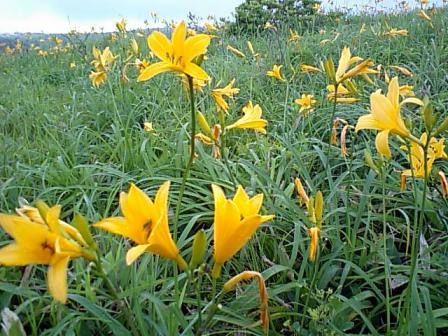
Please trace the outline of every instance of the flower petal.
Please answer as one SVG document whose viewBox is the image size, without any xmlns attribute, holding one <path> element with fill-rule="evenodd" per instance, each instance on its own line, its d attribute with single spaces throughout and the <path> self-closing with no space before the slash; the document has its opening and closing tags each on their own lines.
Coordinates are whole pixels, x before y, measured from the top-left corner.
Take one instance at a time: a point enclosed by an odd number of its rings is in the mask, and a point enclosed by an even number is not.
<svg viewBox="0 0 448 336">
<path fill-rule="evenodd" d="M 138 245 L 129 249 L 126 255 L 126 264 L 129 266 L 145 252 L 149 246 L 149 244 L 141 244 L 143 245 Z"/>
<path fill-rule="evenodd" d="M 161 62 L 157 62 L 159 63 L 152 64 L 141 72 L 137 79 L 137 81 L 144 81 L 148 80 L 157 75 L 161 73 L 171 71 L 175 71 L 169 63 Z"/>
<path fill-rule="evenodd" d="M 376 139 L 375 141 L 378 152 L 385 156 L 389 158 L 391 157 L 391 153 L 388 142 L 389 130 L 383 130 L 377 134 Z"/>
<path fill-rule="evenodd" d="M 206 53 L 208 46 L 210 43 L 211 38 L 209 35 L 203 34 L 198 34 L 187 39 L 184 46 L 185 52 L 184 56 L 185 60 L 185 62 L 189 62 L 194 58 L 198 56 Z"/>
<path fill-rule="evenodd" d="M 355 130 L 357 133 L 359 130 L 366 129 L 372 129 L 381 130 L 381 126 L 380 124 L 371 113 L 367 115 L 364 115 L 360 117 L 359 117 Z"/>
<path fill-rule="evenodd" d="M 167 37 L 162 33 L 158 31 L 155 31 L 148 37 L 147 42 L 149 49 L 161 60 L 166 62 L 170 62 L 168 56 L 171 50 L 171 44 Z"/>
<path fill-rule="evenodd" d="M 48 288 L 51 295 L 58 301 L 64 304 L 67 298 L 67 269 L 70 258 L 69 256 L 60 257 L 56 256 L 54 258 L 55 260 L 50 266 L 48 270 L 47 280 L 48 282 Z"/>
<path fill-rule="evenodd" d="M 49 264 L 52 254 L 49 249 L 27 249 L 23 247 L 13 243 L 4 247 L 0 249 L 0 265 L 13 266 L 23 266 L 33 264 Z"/>
<path fill-rule="evenodd" d="M 184 69 L 183 68 L 184 73 L 190 76 L 199 80 L 208 80 L 209 78 L 208 74 L 199 66 L 197 64 L 193 63 L 189 62 L 191 63 L 187 63 Z"/>
</svg>

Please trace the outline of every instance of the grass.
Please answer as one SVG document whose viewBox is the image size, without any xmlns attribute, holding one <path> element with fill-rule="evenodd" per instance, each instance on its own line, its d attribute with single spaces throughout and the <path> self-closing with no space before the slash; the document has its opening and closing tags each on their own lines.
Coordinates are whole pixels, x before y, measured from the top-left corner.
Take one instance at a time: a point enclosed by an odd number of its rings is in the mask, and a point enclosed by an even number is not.
<svg viewBox="0 0 448 336">
<path fill-rule="evenodd" d="M 390 76 L 400 75 L 400 83 L 413 85 L 417 97 L 428 96 L 442 120 L 448 115 L 448 19 L 446 10 L 439 10 L 433 17 L 433 27 L 413 13 L 355 17 L 314 27 L 292 26 L 303 36 L 297 43 L 287 42 L 289 24 L 279 27 L 278 32 L 262 31 L 249 36 L 222 33 L 212 42 L 204 68 L 221 87 L 234 78 L 241 91 L 230 104 L 229 122 L 237 119 L 243 106 L 250 100 L 263 107 L 263 117 L 269 122 L 267 136 L 256 134 L 251 130 L 234 132 L 227 140 L 230 171 L 249 193 L 264 193 L 263 214 L 276 214 L 275 219 L 263 225 L 247 245 L 225 265 L 218 287 L 231 277 L 247 269 L 262 272 L 269 291 L 270 335 L 330 335 L 353 334 L 386 335 L 448 335 L 448 238 L 448 204 L 436 179 L 430 179 L 424 214 L 423 236 L 419 240 L 419 260 L 410 309 L 416 314 L 400 323 L 411 268 L 410 249 L 424 184 L 418 179 L 414 190 L 410 179 L 406 191 L 400 191 L 400 172 L 410 166 L 397 138 L 390 138 L 394 159 L 384 161 L 380 175 L 365 163 L 365 148 L 370 148 L 375 161 L 380 159 L 374 146 L 374 131 L 348 132 L 348 157 L 342 157 L 338 145 L 327 146 L 332 105 L 325 98 L 327 81 L 324 75 L 293 73 L 301 63 L 317 65 L 328 56 L 338 59 L 342 47 L 349 46 L 353 54 L 374 60 L 375 64 L 407 66 L 415 76 L 407 77 L 388 69 Z M 0 210 L 13 213 L 21 196 L 31 202 L 38 199 L 63 206 L 62 218 L 69 220 L 75 211 L 85 214 L 91 223 L 118 213 L 118 194 L 134 182 L 152 197 L 162 182 L 171 180 L 170 221 L 174 215 L 184 168 L 189 156 L 189 106 L 187 93 L 174 75 L 161 75 L 139 84 L 132 68 L 129 83 L 120 82 L 120 69 L 129 40 L 109 41 L 105 39 L 88 42 L 102 48 L 108 45 L 121 57 L 104 86 L 94 90 L 88 79 L 91 55 L 83 56 L 73 51 L 40 57 L 32 51 L 9 56 L 0 54 L 0 153 Z M 28 333 L 34 335 L 130 334 L 124 310 L 118 301 L 113 300 L 92 265 L 83 260 L 74 260 L 69 270 L 69 300 L 67 305 L 57 304 L 48 294 L 45 281 L 46 266 L 30 266 L 23 268 L 0 267 L 0 308 L 8 307 L 18 315 Z M 163 335 L 191 334 L 199 304 L 183 273 L 176 276 L 171 263 L 148 253 L 131 266 L 125 266 L 124 256 L 130 244 L 122 239 L 94 229 L 95 238 L 104 254 L 104 266 L 109 278 L 129 304 L 140 334 Z M 210 186 L 213 182 L 224 187 L 228 195 L 233 194 L 232 178 L 223 161 L 212 159 L 210 148 L 197 143 L 197 154 L 182 202 L 177 243 L 183 256 L 191 255 L 192 235 L 202 227 L 208 235 L 207 267 L 212 266 L 213 200 Z M 251 283 L 225 295 L 221 307 L 211 321 L 207 334 L 263 334 L 258 318 L 259 301 L 256 283 Z M 310 222 L 294 191 L 294 179 L 300 177 L 311 196 L 321 189 L 325 199 L 323 224 L 318 259 L 314 264 L 308 260 Z M 388 90 L 383 77 L 374 76 L 374 85 L 357 79 L 361 95 L 358 104 L 338 104 L 335 116 L 347 120 L 352 126 L 369 108 L 369 95 L 377 89 Z M 304 118 L 292 101 L 303 93 L 313 94 L 318 101 L 314 111 Z M 209 95 L 210 86 L 198 95 L 197 108 L 217 123 L 216 107 Z M 424 126 L 418 109 L 408 104 L 402 110 L 415 134 L 421 134 Z M 259 66 L 248 57 L 241 60 L 224 49 L 228 43 L 249 55 L 248 39 L 262 58 Z M 265 75 L 273 64 L 283 64 L 282 72 L 289 81 L 280 82 Z M 409 30 L 409 37 L 377 36 L 390 27 Z M 201 307 L 210 300 L 210 282 L 203 279 Z M 143 132 L 144 121 L 153 121 L 154 133 Z M 438 160 L 435 167 L 448 173 L 446 161 Z M 8 235 L 1 233 L 0 247 L 9 244 Z M 146 55 L 144 38 L 135 37 Z M 334 40 L 324 45 L 318 43 L 324 39 Z M 75 69 L 68 68 L 71 61 L 78 65 Z M 359 33 L 362 23 L 367 31 Z"/>
</svg>

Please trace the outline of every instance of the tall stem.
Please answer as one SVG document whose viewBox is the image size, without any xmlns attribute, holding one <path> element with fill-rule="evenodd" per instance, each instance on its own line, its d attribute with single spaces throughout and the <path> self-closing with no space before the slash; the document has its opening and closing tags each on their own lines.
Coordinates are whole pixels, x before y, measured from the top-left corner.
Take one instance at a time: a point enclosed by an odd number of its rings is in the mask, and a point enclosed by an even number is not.
<svg viewBox="0 0 448 336">
<path fill-rule="evenodd" d="M 186 186 L 186 182 L 190 172 L 191 167 L 193 163 L 195 155 L 195 143 L 196 123 L 195 100 L 194 94 L 193 79 L 192 77 L 187 75 L 188 82 L 189 88 L 190 104 L 191 118 L 191 122 L 190 129 L 191 127 L 190 138 L 190 157 L 184 172 L 181 185 L 177 202 L 176 207 L 174 223 L 174 230 L 173 235 L 175 241 L 177 238 L 178 225 L 180 210 L 181 205 Z"/>
<path fill-rule="evenodd" d="M 386 174 L 384 166 L 382 172 L 382 210 L 383 214 L 382 218 L 383 222 L 383 256 L 384 260 L 385 280 L 386 300 L 385 304 L 386 310 L 386 335 L 390 335 L 391 331 L 390 329 L 391 325 L 390 302 L 390 290 L 389 286 L 390 276 L 389 262 L 387 250 L 387 232 L 386 211 L 385 188 L 386 178 Z"/>
<path fill-rule="evenodd" d="M 329 166 L 329 157 L 331 148 L 332 136 L 332 128 L 334 117 L 336 113 L 337 97 L 339 83 L 336 82 L 334 85 L 334 98 L 332 111 L 330 120 L 329 121 L 329 132 L 330 130 L 329 137 L 327 154 L 327 166 Z"/>
</svg>

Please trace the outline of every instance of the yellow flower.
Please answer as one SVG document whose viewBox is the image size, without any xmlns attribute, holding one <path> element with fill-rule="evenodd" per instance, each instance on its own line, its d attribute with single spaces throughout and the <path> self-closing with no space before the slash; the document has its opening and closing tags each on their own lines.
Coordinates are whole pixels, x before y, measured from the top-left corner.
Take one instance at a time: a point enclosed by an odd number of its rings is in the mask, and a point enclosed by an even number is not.
<svg viewBox="0 0 448 336">
<path fill-rule="evenodd" d="M 432 21 L 431 17 L 428 16 L 424 10 L 420 10 L 419 15 L 418 13 L 419 17 L 420 17 L 426 20 L 431 22 Z"/>
<path fill-rule="evenodd" d="M 411 103 L 419 105 L 423 105 L 422 101 L 416 98 L 408 98 L 399 103 L 399 86 L 398 77 L 395 77 L 390 81 L 387 96 L 381 94 L 381 89 L 371 94 L 370 98 L 371 108 L 371 113 L 367 115 L 361 116 L 358 120 L 356 127 L 356 131 L 364 129 L 374 129 L 380 131 L 376 138 L 376 145 L 378 152 L 388 157 L 391 157 L 391 152 L 389 147 L 388 138 L 390 133 L 398 135 L 405 138 L 413 139 L 410 132 L 406 127 L 400 113 L 400 106 L 406 103 Z"/>
<path fill-rule="evenodd" d="M 378 73 L 375 70 L 368 68 L 374 64 L 371 60 L 364 60 L 360 57 L 356 56 L 352 57 L 350 49 L 348 47 L 344 47 L 342 51 L 335 77 L 337 83 L 340 83 L 350 78 L 362 74 Z M 353 67 L 354 68 L 349 69 L 350 66 L 357 63 L 360 63 Z"/>
<path fill-rule="evenodd" d="M 150 133 L 154 131 L 153 124 L 152 122 L 144 122 L 144 131 Z"/>
<path fill-rule="evenodd" d="M 106 81 L 107 77 L 107 73 L 104 71 L 97 71 L 99 72 L 92 71 L 89 76 L 89 78 L 91 81 L 93 86 L 98 87 L 104 83 Z"/>
<path fill-rule="evenodd" d="M 145 252 L 153 253 L 165 258 L 171 259 L 176 261 L 180 269 L 184 270 L 187 266 L 171 236 L 168 224 L 168 197 L 170 182 L 166 181 L 159 189 L 156 195 L 154 202 L 141 190 L 132 183 L 128 193 L 122 192 L 120 195 L 120 207 L 124 217 L 113 217 L 107 218 L 95 224 L 94 226 L 112 233 L 128 238 L 138 245 L 129 249 L 126 255 L 126 263 L 130 265 Z"/>
<path fill-rule="evenodd" d="M 203 92 L 203 88 L 208 84 L 209 80 L 199 80 L 195 78 L 193 78 L 192 82 L 194 91 L 196 91 Z M 187 90 L 188 92 L 189 88 L 188 77 L 182 74 L 180 74 L 180 75 L 182 79 L 182 83 L 186 91 Z"/>
<path fill-rule="evenodd" d="M 282 65 L 273 65 L 273 66 L 272 70 L 267 71 L 267 75 L 271 77 L 273 77 L 279 80 L 285 80 L 282 78 L 281 71 L 280 73 Z"/>
<path fill-rule="evenodd" d="M 265 23 L 264 29 L 271 29 L 275 31 L 278 29 L 272 24 L 268 21 L 268 22 Z"/>
<path fill-rule="evenodd" d="M 93 54 L 94 58 L 91 63 L 95 68 L 96 72 L 104 72 L 108 71 L 110 67 L 114 64 L 115 60 L 118 56 L 114 56 L 110 50 L 107 46 L 102 52 L 98 49 L 95 47 L 93 47 Z"/>
<path fill-rule="evenodd" d="M 398 30 L 398 29 L 393 28 L 386 32 L 384 32 L 385 37 L 386 36 L 393 36 L 391 37 L 400 36 L 408 36 L 408 31 L 405 29 Z"/>
<path fill-rule="evenodd" d="M 137 58 L 134 63 L 138 70 L 139 68 L 140 72 L 149 67 L 150 65 L 150 63 L 145 59 L 141 60 Z"/>
<path fill-rule="evenodd" d="M 147 42 L 149 49 L 162 61 L 151 65 L 143 71 L 138 77 L 138 81 L 145 81 L 160 73 L 171 71 L 181 73 L 200 80 L 206 80 L 210 77 L 203 69 L 194 62 L 195 58 L 206 53 L 211 37 L 205 34 L 199 34 L 187 38 L 186 35 L 187 28 L 185 22 L 181 21 L 177 26 L 172 33 L 171 41 L 162 33 L 158 31 L 153 32 L 148 38 Z"/>
<path fill-rule="evenodd" d="M 79 232 L 73 227 L 59 220 L 61 208 L 58 204 L 47 211 L 45 221 L 40 215 L 36 208 L 28 207 L 27 206 L 17 210 L 20 216 L 3 214 L 0 214 L 0 226 L 16 241 L 0 249 L 0 264 L 7 266 L 23 266 L 33 264 L 45 264 L 49 265 L 47 280 L 48 288 L 51 295 L 59 302 L 65 303 L 67 298 L 67 270 L 68 264 L 71 258 L 83 257 L 89 260 L 95 259 L 92 254 L 87 252 L 82 245 L 85 244 Z"/>
<path fill-rule="evenodd" d="M 301 72 L 305 73 L 310 72 L 321 72 L 321 69 L 318 68 L 310 65 L 305 64 L 301 64 L 300 67 Z"/>
<path fill-rule="evenodd" d="M 231 52 L 238 57 L 242 58 L 246 57 L 244 56 L 246 55 L 239 50 L 234 47 L 233 47 L 230 45 L 226 46 L 227 50 Z"/>
<path fill-rule="evenodd" d="M 413 90 L 413 86 L 409 85 L 403 85 L 399 87 L 399 91 L 400 95 L 405 96 L 411 96 L 411 97 L 415 96 L 415 94 Z"/>
<path fill-rule="evenodd" d="M 303 204 L 307 205 L 309 201 L 309 198 L 307 194 L 299 177 L 296 177 L 294 181 L 295 185 L 299 198 L 300 203 Z"/>
<path fill-rule="evenodd" d="M 123 17 L 119 22 L 116 23 L 116 28 L 122 33 L 126 33 L 126 22 Z"/>
<path fill-rule="evenodd" d="M 213 268 L 212 275 L 215 279 L 219 277 L 221 268 L 225 262 L 232 258 L 248 241 L 261 224 L 275 217 L 272 215 L 262 216 L 258 214 L 261 208 L 263 200 L 263 194 L 258 194 L 250 199 L 243 188 L 239 186 L 235 195 L 232 200 L 226 198 L 224 193 L 220 187 L 216 185 L 212 185 L 215 205 L 214 224 L 214 256 L 215 264 Z"/>
<path fill-rule="evenodd" d="M 314 5 L 313 3 L 312 9 L 317 13 L 319 12 L 321 8 L 321 4 L 319 3 L 315 3 Z"/>
<path fill-rule="evenodd" d="M 301 98 L 295 99 L 295 103 L 301 106 L 299 112 L 301 112 L 309 110 L 308 112 L 312 112 L 313 110 L 313 106 L 316 102 L 316 100 L 312 99 L 315 97 L 312 95 L 307 94 L 309 95 L 302 94 Z"/>
<path fill-rule="evenodd" d="M 72 69 L 76 68 L 76 63 L 75 62 L 71 62 L 69 65 L 69 68 Z"/>
<path fill-rule="evenodd" d="M 250 100 L 247 105 L 243 108 L 244 116 L 237 121 L 231 125 L 227 126 L 226 129 L 240 128 L 241 129 L 252 129 L 263 134 L 266 134 L 266 130 L 267 120 L 261 119 L 262 109 L 258 104 L 254 106 Z"/>
<path fill-rule="evenodd" d="M 298 41 L 300 39 L 300 35 L 295 30 L 289 29 L 289 33 L 290 33 L 288 41 L 293 42 Z"/>
<path fill-rule="evenodd" d="M 346 96 L 353 95 L 357 95 L 358 93 L 355 86 L 353 84 L 350 80 L 346 80 L 345 83 L 349 89 L 346 88 L 343 84 L 339 84 L 338 87 L 337 97 L 336 103 L 353 103 L 358 101 L 359 99 L 352 97 L 348 97 Z M 330 101 L 334 101 L 336 95 L 335 92 L 335 87 L 333 84 L 329 84 L 326 89 L 330 92 L 327 95 L 327 99 Z"/>
<path fill-rule="evenodd" d="M 211 23 L 205 22 L 204 25 L 205 31 L 210 34 L 216 31 L 217 31 L 217 29 L 215 25 Z"/>
<path fill-rule="evenodd" d="M 232 80 L 228 85 L 223 88 L 216 88 L 212 90 L 211 95 L 214 98 L 216 105 L 218 111 L 224 110 L 222 111 L 228 112 L 229 107 L 227 102 L 225 101 L 223 97 L 226 96 L 230 98 L 233 98 L 234 94 L 235 94 L 239 93 L 240 89 L 238 88 L 234 88 L 233 85 L 236 79 L 232 79 Z"/>
<path fill-rule="evenodd" d="M 411 71 L 404 67 L 400 66 L 394 66 L 392 65 L 388 67 L 396 70 L 400 72 L 404 75 L 410 77 L 414 76 L 413 75 Z"/>
</svg>

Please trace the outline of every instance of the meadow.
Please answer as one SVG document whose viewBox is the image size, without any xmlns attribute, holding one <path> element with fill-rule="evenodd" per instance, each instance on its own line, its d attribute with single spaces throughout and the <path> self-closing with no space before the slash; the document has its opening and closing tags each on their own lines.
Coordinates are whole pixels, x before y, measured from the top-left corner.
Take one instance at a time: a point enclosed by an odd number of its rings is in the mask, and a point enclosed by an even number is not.
<svg viewBox="0 0 448 336">
<path fill-rule="evenodd" d="M 118 22 L 116 32 L 89 37 L 73 32 L 60 41 L 55 37 L 40 41 L 23 41 L 0 54 L 0 266 L 0 307 L 5 335 L 44 335 L 448 335 L 448 187 L 444 173 L 448 174 L 443 138 L 448 130 L 448 12 L 442 7 L 419 15 L 419 11 L 310 20 L 273 23 L 252 32 L 231 32 L 220 23 L 190 27 L 190 38 L 197 36 L 196 44 L 185 45 L 180 37 L 169 47 L 160 36 L 170 30 L 164 28 L 149 48 L 147 31 L 127 31 L 124 21 Z M 374 109 L 382 117 L 362 128 L 358 123 Z M 192 55 L 184 68 L 179 56 Z M 164 68 L 150 67 L 164 61 Z M 202 82 L 203 71 L 211 80 Z M 344 61 L 348 67 L 337 70 Z"/>
</svg>

